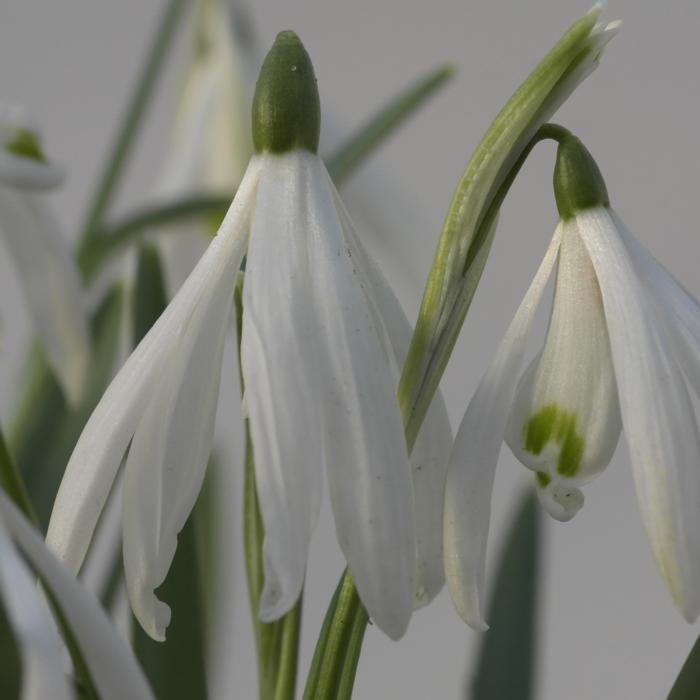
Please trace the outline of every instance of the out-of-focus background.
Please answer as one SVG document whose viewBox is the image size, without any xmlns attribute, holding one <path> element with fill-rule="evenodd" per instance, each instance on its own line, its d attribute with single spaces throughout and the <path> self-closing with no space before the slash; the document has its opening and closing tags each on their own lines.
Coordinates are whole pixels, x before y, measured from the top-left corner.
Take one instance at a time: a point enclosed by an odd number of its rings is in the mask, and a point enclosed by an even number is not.
<svg viewBox="0 0 700 700">
<path fill-rule="evenodd" d="M 479 137 L 513 90 L 571 22 L 587 9 L 585 0 L 488 0 L 409 2 L 404 0 L 304 1 L 286 3 L 257 0 L 248 9 L 261 57 L 280 29 L 293 28 L 300 34 L 315 64 L 325 117 L 323 143 L 330 148 L 402 87 L 443 61 L 455 61 L 459 75 L 357 173 L 343 190 L 351 214 L 397 290 L 409 317 L 414 318 L 442 220 L 455 186 Z M 604 172 L 613 204 L 625 221 L 692 293 L 700 297 L 698 207 L 700 98 L 698 92 L 700 5 L 693 0 L 611 0 L 604 17 L 625 22 L 599 67 L 555 118 L 581 136 Z M 607 472 L 585 489 L 586 506 L 569 525 L 546 521 L 537 692 L 541 699 L 664 698 L 700 629 L 687 624 L 675 610 L 654 565 L 640 523 L 624 438 Z M 0 99 L 22 102 L 42 124 L 47 152 L 69 169 L 67 185 L 52 196 L 67 238 L 73 236 L 164 2 L 152 0 L 61 0 L 3 0 L 0 12 Z M 542 144 L 530 158 L 505 205 L 491 259 L 442 384 L 455 428 L 539 261 L 557 220 L 550 184 L 555 147 Z M 370 626 L 361 660 L 356 689 L 357 698 L 463 698 L 480 636 L 460 622 L 445 591 L 430 607 L 415 614 L 406 637 L 397 645 Z M 220 619 L 235 631 L 234 638 L 219 647 L 218 679 L 211 696 L 222 699 L 224 683 L 233 683 L 236 698 L 254 697 L 256 677 L 239 534 L 240 456 L 235 365 L 231 350 L 222 388 L 221 450 L 230 466 L 231 544 L 219 554 L 228 558 L 231 573 L 229 605 Z M 119 195 L 115 214 L 144 199 L 162 162 L 184 52 L 180 46 L 148 118 L 128 182 Z M 29 329 L 14 271 L 4 250 L 0 255 L 0 417 L 7 422 Z M 301 672 L 308 666 L 318 627 L 342 566 L 327 506 L 313 544 L 305 604 Z M 490 563 L 494 562 L 511 506 L 530 475 L 504 448 L 495 488 Z"/>
</svg>

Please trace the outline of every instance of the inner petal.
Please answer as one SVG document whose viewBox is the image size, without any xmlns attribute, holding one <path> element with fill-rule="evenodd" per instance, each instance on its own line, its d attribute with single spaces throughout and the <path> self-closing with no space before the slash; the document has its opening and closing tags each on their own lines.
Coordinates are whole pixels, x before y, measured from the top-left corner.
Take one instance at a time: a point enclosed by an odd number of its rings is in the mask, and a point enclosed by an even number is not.
<svg viewBox="0 0 700 700">
<path fill-rule="evenodd" d="M 545 475 L 565 489 L 588 482 L 606 467 L 612 457 L 620 435 L 621 423 L 616 385 L 602 300 L 595 272 L 585 247 L 574 226 L 564 224 L 553 306 L 544 347 L 525 372 L 519 383 L 505 438 L 515 456 L 528 468 Z"/>
</svg>

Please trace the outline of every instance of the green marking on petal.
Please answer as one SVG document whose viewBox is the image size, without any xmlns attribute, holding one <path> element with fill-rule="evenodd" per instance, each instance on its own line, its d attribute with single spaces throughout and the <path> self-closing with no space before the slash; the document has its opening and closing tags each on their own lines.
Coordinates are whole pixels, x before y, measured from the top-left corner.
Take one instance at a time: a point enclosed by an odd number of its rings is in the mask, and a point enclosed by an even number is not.
<svg viewBox="0 0 700 700">
<path fill-rule="evenodd" d="M 576 415 L 572 413 L 559 408 L 556 404 L 548 404 L 529 419 L 525 429 L 525 450 L 538 456 L 549 442 L 553 442 L 560 447 L 560 451 L 557 466 L 557 472 L 561 475 L 567 477 L 575 476 L 579 468 L 585 448 L 585 441 L 576 430 Z M 547 486 L 541 483 L 538 471 L 538 480 L 541 485 Z"/>
<path fill-rule="evenodd" d="M 536 479 L 538 484 L 540 488 L 544 489 L 551 483 L 551 479 L 550 475 L 545 472 L 539 471 L 536 474 Z"/>
<path fill-rule="evenodd" d="M 41 149 L 38 137 L 30 131 L 23 129 L 19 129 L 12 139 L 4 145 L 4 149 L 11 154 L 31 159 L 45 164 L 46 160 Z"/>
</svg>

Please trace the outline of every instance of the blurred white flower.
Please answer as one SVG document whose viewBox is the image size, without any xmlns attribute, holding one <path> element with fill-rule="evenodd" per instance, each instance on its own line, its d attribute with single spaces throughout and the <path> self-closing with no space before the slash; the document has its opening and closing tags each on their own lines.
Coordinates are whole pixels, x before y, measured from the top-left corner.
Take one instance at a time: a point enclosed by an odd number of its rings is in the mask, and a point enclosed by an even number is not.
<svg viewBox="0 0 700 700">
<path fill-rule="evenodd" d="M 120 637 L 104 613 L 100 604 L 49 551 L 39 535 L 4 493 L 0 493 L 0 596 L 18 647 L 22 669 L 20 700 L 67 700 L 75 697 L 74 685 L 68 674 L 65 647 L 58 634 L 46 601 L 36 584 L 36 579 L 22 557 L 42 579 L 68 621 L 96 690 L 104 700 L 121 700 L 127 698 L 138 700 L 153 700 L 153 695 L 144 676 L 129 647 Z"/>
<path fill-rule="evenodd" d="M 541 504 L 557 520 L 568 520 L 584 505 L 580 488 L 604 469 L 613 456 L 622 428 L 626 435 L 642 518 L 656 562 L 678 608 L 688 621 L 696 620 L 700 609 L 700 437 L 688 385 L 700 396 L 700 307 L 627 230 L 608 204 L 606 189 L 597 167 L 578 140 L 560 145 L 555 182 L 561 219 L 542 263 L 467 410 L 454 443 L 447 480 L 445 523 L 446 572 L 451 594 L 461 616 L 475 628 L 486 629 L 482 608 L 485 555 L 494 472 L 503 438 L 520 461 L 534 472 Z M 521 376 L 521 369 L 529 328 L 558 255 L 554 300 L 544 347 Z"/>
<path fill-rule="evenodd" d="M 413 481 L 396 394 L 400 368 L 411 334 L 410 325 L 384 279 L 367 258 L 316 148 L 318 143 L 318 96 L 310 60 L 296 34 L 281 33 L 264 64 L 256 95 L 259 142 L 232 205 L 218 233 L 184 285 L 117 375 L 89 420 L 68 465 L 54 507 L 48 534 L 49 545 L 76 571 L 80 566 L 127 447 L 123 524 L 125 572 L 132 606 L 146 632 L 163 640 L 171 610 L 154 596 L 173 559 L 178 536 L 197 498 L 211 448 L 225 335 L 229 324 L 235 282 L 246 251 L 241 350 L 246 409 L 254 448 L 257 490 L 265 531 L 263 550 L 265 583 L 259 615 L 266 622 L 280 617 L 295 604 L 303 584 L 310 540 L 320 505 L 326 471 L 339 541 L 369 615 L 391 638 L 403 635 L 415 604 L 428 602 L 443 585 L 441 515 L 444 477 L 451 434 L 444 405 L 438 397 L 413 452 Z M 284 81 L 288 109 L 269 109 L 269 100 L 279 99 L 280 81 Z"/>
<path fill-rule="evenodd" d="M 195 5 L 196 18 L 191 24 L 190 55 L 185 68 L 167 155 L 154 198 L 171 201 L 175 197 L 202 192 L 233 192 L 238 187 L 252 153 L 252 143 L 250 135 L 250 104 L 254 76 L 249 76 L 253 62 L 248 47 L 241 47 L 236 29 L 240 21 L 229 0 L 200 0 Z M 209 229 L 203 228 L 200 236 L 193 236 L 191 223 L 182 227 L 182 233 L 170 231 L 161 240 L 170 294 L 175 293 L 201 256 L 218 224 Z"/>
<path fill-rule="evenodd" d="M 22 286 L 37 333 L 46 353 L 48 363 L 55 373 L 69 401 L 74 405 L 80 401 L 90 350 L 89 334 L 83 304 L 79 274 L 68 248 L 62 240 L 58 224 L 42 192 L 60 184 L 64 175 L 59 168 L 45 160 L 35 130 L 23 112 L 16 107 L 0 106 L 0 232 L 17 269 L 17 278 Z"/>
</svg>

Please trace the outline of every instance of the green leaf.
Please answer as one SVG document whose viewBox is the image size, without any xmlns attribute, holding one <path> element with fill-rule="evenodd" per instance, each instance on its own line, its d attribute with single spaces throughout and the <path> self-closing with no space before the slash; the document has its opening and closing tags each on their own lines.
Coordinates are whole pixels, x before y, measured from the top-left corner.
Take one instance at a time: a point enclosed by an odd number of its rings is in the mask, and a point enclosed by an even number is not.
<svg viewBox="0 0 700 700">
<path fill-rule="evenodd" d="M 349 177 L 365 159 L 409 117 L 455 74 L 455 66 L 445 65 L 431 72 L 396 97 L 385 107 L 362 126 L 334 153 L 326 159 L 328 170 L 337 185 Z"/>
<path fill-rule="evenodd" d="M 188 700 L 207 697 L 204 652 L 203 616 L 199 574 L 200 565 L 197 553 L 194 520 L 191 516 L 178 536 L 178 545 L 172 565 L 165 581 L 157 595 L 169 604 L 173 612 L 165 642 L 155 642 L 143 632 L 137 621 L 134 626 L 134 646 L 136 654 L 158 698 L 173 700 Z M 168 304 L 158 252 L 154 247 L 143 246 L 139 252 L 133 307 L 134 344 L 138 344 Z"/>
<path fill-rule="evenodd" d="M 697 700 L 700 696 L 700 636 L 690 652 L 668 696 L 668 700 Z"/>
<path fill-rule="evenodd" d="M 124 298 L 122 289 L 115 285 L 107 295 L 92 319 L 93 353 L 88 373 L 89 381 L 83 401 L 77 409 L 70 409 L 65 403 L 62 392 L 46 363 L 43 354 L 36 344 L 30 354 L 30 358 L 22 385 L 25 389 L 8 440 L 24 480 L 42 531 L 46 529 L 54 499 L 66 465 L 81 431 L 111 378 L 117 356 Z"/>
<path fill-rule="evenodd" d="M 539 576 L 540 541 L 540 513 L 535 494 L 529 492 L 524 496 L 510 527 L 497 569 L 496 582 L 489 607 L 488 618 L 490 629 L 483 634 L 475 675 L 465 695 L 473 700 L 529 700 L 534 697 L 534 677 L 537 637 L 537 596 Z"/>
<path fill-rule="evenodd" d="M 474 153 L 457 187 L 445 220 L 427 282 L 418 318 L 399 386 L 399 399 L 406 427 L 408 446 L 412 446 L 450 356 L 484 268 L 493 236 L 497 212 L 492 206 L 515 167 L 520 168 L 520 158 L 540 126 L 577 85 L 583 77 L 578 70 L 586 59 L 596 59 L 604 41 L 591 36 L 601 8 L 596 7 L 574 24 L 521 85 L 491 124 Z"/>
</svg>

